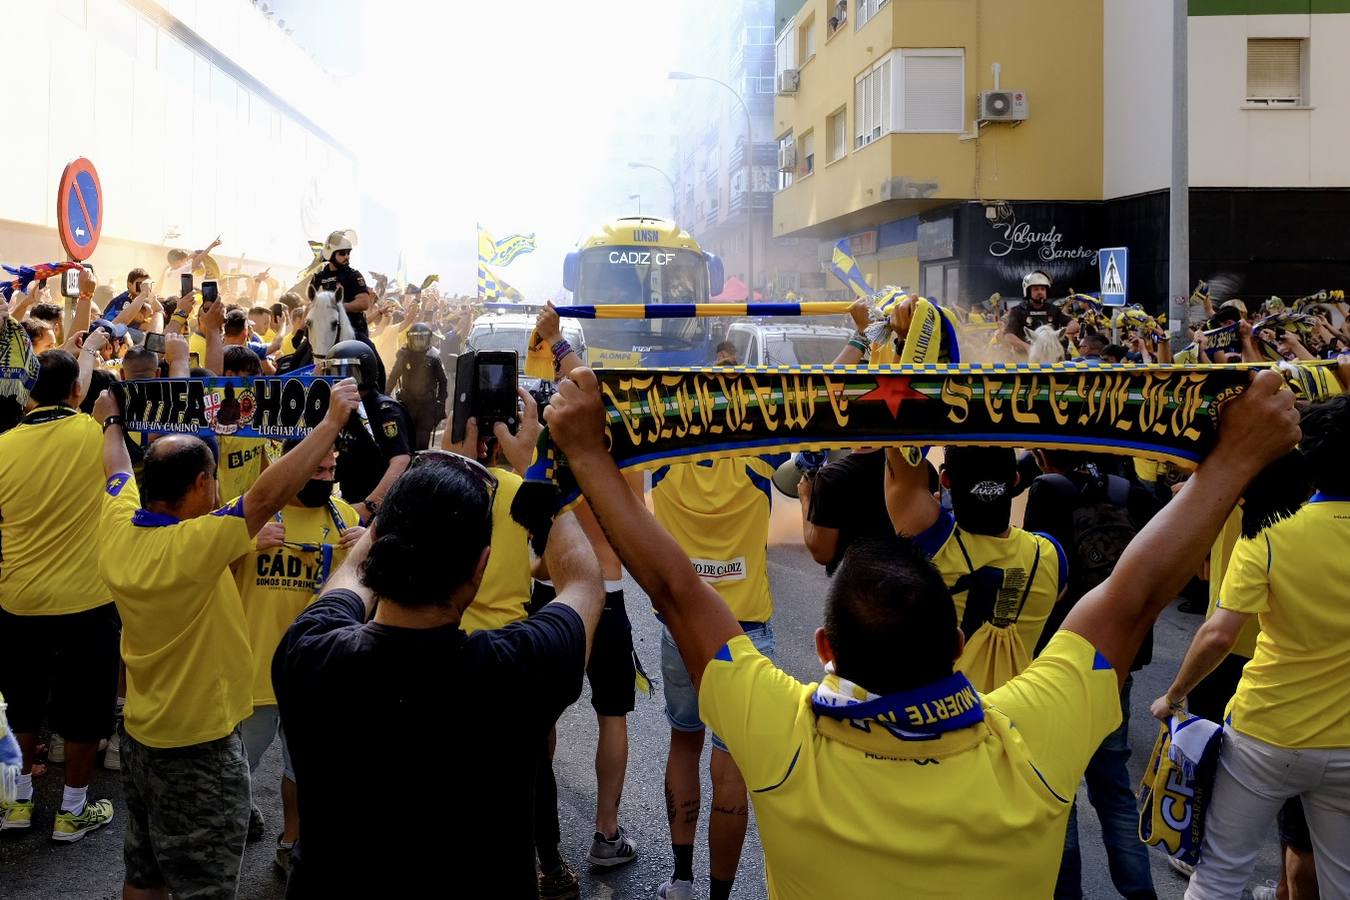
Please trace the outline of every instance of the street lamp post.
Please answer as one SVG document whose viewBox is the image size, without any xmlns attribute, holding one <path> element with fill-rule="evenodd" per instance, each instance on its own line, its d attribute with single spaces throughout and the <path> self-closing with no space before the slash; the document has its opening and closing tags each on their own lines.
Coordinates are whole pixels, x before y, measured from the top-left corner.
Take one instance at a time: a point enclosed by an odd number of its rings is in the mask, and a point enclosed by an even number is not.
<svg viewBox="0 0 1350 900">
<path fill-rule="evenodd" d="M 746 117 L 746 134 L 747 142 L 744 157 L 746 200 L 747 276 L 748 300 L 754 300 L 754 266 L 753 187 L 753 127 L 751 114 L 743 98 L 732 86 L 714 77 L 679 71 L 673 71 L 668 74 L 670 80 L 704 80 L 714 82 L 729 91 L 740 106 Z"/>
<path fill-rule="evenodd" d="M 627 195 L 629 200 L 636 200 L 637 204 L 638 218 L 642 218 L 641 205 L 641 197 L 640 193 L 638 194 Z"/>
<path fill-rule="evenodd" d="M 650 169 L 660 174 L 668 182 L 671 192 L 671 212 L 672 220 L 677 219 L 677 190 L 673 179 L 663 170 L 653 165 L 631 161 L 627 164 L 630 169 Z"/>
</svg>

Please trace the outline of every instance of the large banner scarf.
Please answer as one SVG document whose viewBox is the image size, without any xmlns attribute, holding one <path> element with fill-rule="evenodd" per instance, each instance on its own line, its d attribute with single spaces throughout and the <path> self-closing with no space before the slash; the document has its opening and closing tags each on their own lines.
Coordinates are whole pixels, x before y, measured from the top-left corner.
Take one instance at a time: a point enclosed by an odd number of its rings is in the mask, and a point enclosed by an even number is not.
<svg viewBox="0 0 1350 900">
<path fill-rule="evenodd" d="M 324 419 L 334 377 L 282 375 L 250 377 L 160 378 L 123 382 L 115 386 L 120 395 L 125 430 L 152 434 L 210 434 L 283 440 L 303 437 Z"/>
</svg>

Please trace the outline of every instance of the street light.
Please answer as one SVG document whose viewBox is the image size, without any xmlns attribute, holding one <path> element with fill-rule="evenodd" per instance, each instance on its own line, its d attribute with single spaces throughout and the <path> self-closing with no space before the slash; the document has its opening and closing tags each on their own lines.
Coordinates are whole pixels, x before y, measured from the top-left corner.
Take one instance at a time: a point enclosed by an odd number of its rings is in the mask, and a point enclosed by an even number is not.
<svg viewBox="0 0 1350 900">
<path fill-rule="evenodd" d="M 673 71 L 667 74 L 670 80 L 704 80 L 714 82 L 729 91 L 745 113 L 747 129 L 746 133 L 747 143 L 744 156 L 746 201 L 747 275 L 748 300 L 754 300 L 753 203 L 753 175 L 752 171 L 753 153 L 753 127 L 751 114 L 741 95 L 730 85 L 714 77 L 679 71 Z"/>
<path fill-rule="evenodd" d="M 677 204 L 677 190 L 673 179 L 663 170 L 653 165 L 637 162 L 630 161 L 627 164 L 630 169 L 650 169 L 658 173 L 666 180 L 670 187 L 672 204 L 671 209 L 672 219 L 676 218 Z"/>
<path fill-rule="evenodd" d="M 642 218 L 641 207 L 641 197 L 640 193 L 636 194 L 628 195 L 628 199 L 637 201 L 638 218 Z"/>
</svg>

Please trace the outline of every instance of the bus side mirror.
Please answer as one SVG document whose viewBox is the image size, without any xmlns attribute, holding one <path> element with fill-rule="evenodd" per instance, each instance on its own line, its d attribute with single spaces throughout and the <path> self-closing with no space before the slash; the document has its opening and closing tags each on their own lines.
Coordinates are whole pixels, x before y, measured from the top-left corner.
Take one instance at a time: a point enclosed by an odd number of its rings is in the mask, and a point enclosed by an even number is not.
<svg viewBox="0 0 1350 900">
<path fill-rule="evenodd" d="M 573 251 L 566 254 L 564 262 L 563 282 L 565 289 L 571 292 L 575 292 L 578 284 L 580 267 L 580 255 L 578 251 Z"/>
<path fill-rule="evenodd" d="M 724 287 L 725 277 L 724 263 L 717 255 L 708 252 L 703 253 L 707 260 L 709 276 L 709 297 L 714 296 L 721 293 Z"/>
</svg>

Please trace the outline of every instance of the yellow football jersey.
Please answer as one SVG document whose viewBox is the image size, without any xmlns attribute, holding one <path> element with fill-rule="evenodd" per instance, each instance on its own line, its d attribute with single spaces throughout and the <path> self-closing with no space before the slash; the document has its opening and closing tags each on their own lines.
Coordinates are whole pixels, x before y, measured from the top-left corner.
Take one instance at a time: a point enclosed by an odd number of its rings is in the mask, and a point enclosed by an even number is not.
<svg viewBox="0 0 1350 900">
<path fill-rule="evenodd" d="M 481 583 L 473 601 L 462 616 L 461 627 L 468 635 L 479 630 L 497 629 L 524 618 L 531 594 L 531 568 L 527 532 L 510 516 L 510 507 L 522 483 L 521 476 L 504 469 L 492 468 L 499 483 L 492 510 L 491 554 Z"/>
<path fill-rule="evenodd" d="M 1067 557 L 1053 538 L 1014 527 L 1006 538 L 964 532 L 957 524 L 953 515 L 944 508 L 933 526 L 913 540 L 929 556 L 951 591 L 959 623 L 969 641 L 985 622 L 1013 622 L 1027 657 L 1039 641 L 1047 619 L 1067 579 Z"/>
<path fill-rule="evenodd" d="M 654 470 L 651 479 L 655 518 L 688 554 L 702 579 L 717 590 L 739 621 L 746 622 L 767 622 L 773 613 L 773 603 L 767 568 L 767 545 L 771 498 L 771 476 L 787 455 L 777 455 L 674 464 Z"/>
<path fill-rule="evenodd" d="M 253 550 L 234 563 L 235 581 L 243 607 L 253 659 L 252 701 L 254 706 L 276 704 L 271 677 L 272 658 L 283 634 L 295 619 L 318 595 L 318 590 L 345 557 L 345 551 L 338 544 L 343 530 L 359 524 L 359 517 L 349 504 L 334 497 L 330 503 L 320 507 L 308 507 L 293 503 L 285 507 L 279 515 L 285 530 L 284 545 L 266 550 Z"/>
<path fill-rule="evenodd" d="M 264 438 L 249 438 L 222 434 L 219 438 L 220 455 L 218 474 L 221 500 L 227 501 L 244 495 L 266 468 L 266 452 L 268 440 Z"/>
<path fill-rule="evenodd" d="M 951 716 L 976 717 L 974 724 L 916 738 L 902 727 L 881 726 L 875 718 L 857 723 L 817 714 L 812 701 L 817 686 L 799 683 L 760 654 L 746 636 L 740 634 L 723 647 L 704 670 L 699 699 L 702 720 L 724 739 L 749 788 L 764 849 L 769 896 L 775 900 L 816 900 L 827 897 L 887 900 L 900 897 L 998 898 L 1002 900 L 1043 900 L 1052 894 L 1063 849 L 1066 817 L 1086 765 L 1100 743 L 1121 722 L 1118 681 L 1108 662 L 1082 636 L 1061 630 L 1025 672 L 982 699 L 968 687 L 947 696 L 925 697 L 925 688 L 890 697 L 905 720 L 918 726 Z"/>
<path fill-rule="evenodd" d="M 141 509 L 137 484 L 128 472 L 108 478 L 100 525 L 98 570 L 111 591 L 123 623 L 121 653 L 126 669 L 127 691 L 124 719 L 127 732 L 140 743 L 157 748 L 183 747 L 225 737 L 251 712 L 253 663 L 242 606 L 229 564 L 254 548 L 244 520 L 242 498 L 212 514 L 183 521 Z"/>
<path fill-rule="evenodd" d="M 1262 531 L 1256 538 L 1237 542 L 1221 590 L 1219 607 L 1257 615 L 1260 625 L 1254 656 L 1246 667 L 1226 714 L 1234 729 L 1259 740 L 1290 749 L 1350 748 L 1350 636 L 1350 605 L 1339 601 L 1350 580 L 1350 499 L 1317 496 L 1292 516 Z"/>
<path fill-rule="evenodd" d="M 102 461 L 103 435 L 93 417 L 62 406 L 34 408 L 16 427 L 0 435 L 0 608 L 15 615 L 51 615 L 81 612 L 108 603 L 113 598 L 98 572 L 99 512 L 102 502 L 103 466 Z"/>
</svg>

